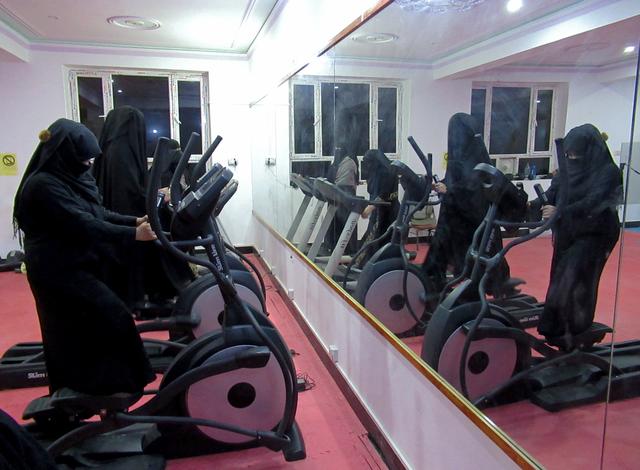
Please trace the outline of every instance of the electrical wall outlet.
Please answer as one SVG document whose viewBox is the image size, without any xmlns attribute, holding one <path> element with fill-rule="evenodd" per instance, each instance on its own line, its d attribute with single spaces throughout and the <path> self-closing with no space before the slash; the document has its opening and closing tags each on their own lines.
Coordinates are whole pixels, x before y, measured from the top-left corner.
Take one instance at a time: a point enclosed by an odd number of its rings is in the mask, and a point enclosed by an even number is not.
<svg viewBox="0 0 640 470">
<path fill-rule="evenodd" d="M 329 348 L 329 353 L 333 362 L 336 363 L 338 362 L 338 355 L 339 351 L 338 347 L 334 345 L 330 345 Z"/>
<path fill-rule="evenodd" d="M 276 162 L 275 158 L 267 157 L 265 159 L 265 165 L 269 166 L 273 166 L 277 163 Z"/>
</svg>

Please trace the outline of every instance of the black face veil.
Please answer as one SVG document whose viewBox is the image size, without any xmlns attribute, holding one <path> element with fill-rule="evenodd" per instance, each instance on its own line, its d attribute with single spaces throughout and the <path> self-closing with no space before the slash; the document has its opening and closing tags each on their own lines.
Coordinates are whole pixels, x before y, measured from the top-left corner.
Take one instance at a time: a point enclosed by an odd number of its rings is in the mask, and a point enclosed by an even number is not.
<svg viewBox="0 0 640 470">
<path fill-rule="evenodd" d="M 599 130 L 591 124 L 584 124 L 570 130 L 564 140 L 564 151 L 568 155 L 567 164 L 569 182 L 568 201 L 569 207 L 573 204 L 588 200 L 595 201 L 589 209 L 589 213 L 596 214 L 607 208 L 613 208 L 622 202 L 622 177 Z"/>
<path fill-rule="evenodd" d="M 21 201 L 23 189 L 31 177 L 42 171 L 52 174 L 69 186 L 76 194 L 90 202 L 100 203 L 99 193 L 94 179 L 89 172 L 90 167 L 87 163 L 90 159 L 98 157 L 101 153 L 96 137 L 90 130 L 80 123 L 66 119 L 58 119 L 47 130 L 40 133 L 41 141 L 30 160 L 17 191 L 14 203 L 14 226 L 18 228 L 21 216 Z"/>
<path fill-rule="evenodd" d="M 481 136 L 478 132 L 475 120 L 471 115 L 464 113 L 456 113 L 450 118 L 448 126 L 448 153 L 447 170 L 445 178 L 448 184 L 452 185 L 461 183 L 466 181 L 470 181 L 474 167 L 479 163 L 490 163 L 490 158 Z"/>
<path fill-rule="evenodd" d="M 127 215 L 141 216 L 145 213 L 144 200 L 144 188 L 146 187 L 147 165 L 145 148 L 146 144 L 146 129 L 142 112 L 130 106 L 123 106 L 109 112 L 101 135 L 100 144 L 104 154 L 94 163 L 93 172 L 104 201 L 104 205 L 107 209 Z"/>
</svg>

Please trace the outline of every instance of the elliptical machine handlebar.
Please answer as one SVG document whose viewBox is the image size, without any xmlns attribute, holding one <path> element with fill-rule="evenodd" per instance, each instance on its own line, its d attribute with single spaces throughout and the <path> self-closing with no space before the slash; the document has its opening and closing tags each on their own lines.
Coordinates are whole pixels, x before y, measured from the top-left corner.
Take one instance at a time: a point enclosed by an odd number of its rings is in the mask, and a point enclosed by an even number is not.
<svg viewBox="0 0 640 470">
<path fill-rule="evenodd" d="M 202 156 L 196 165 L 191 175 L 190 181 L 189 183 L 191 187 L 196 187 L 198 182 L 202 179 L 197 176 L 202 173 L 204 177 L 206 165 L 213 153 L 217 148 L 222 140 L 222 136 L 218 135 L 206 151 Z"/>
<path fill-rule="evenodd" d="M 199 134 L 192 132 L 187 144 L 184 149 L 181 157 L 172 177 L 170 184 L 171 204 L 176 208 L 181 198 L 182 191 L 180 181 L 187 167 L 189 159 L 200 138 Z M 165 143 L 161 148 L 160 143 L 161 138 L 158 142 L 154 156 L 154 163 L 156 155 L 163 155 L 167 152 L 164 148 Z M 148 208 L 147 209 L 148 216 L 150 214 Z M 152 168 L 156 167 L 155 163 Z"/>
<path fill-rule="evenodd" d="M 420 160 L 424 166 L 428 177 L 428 181 L 432 179 L 432 165 L 431 154 L 429 154 L 429 157 L 425 156 L 425 155 L 420 148 L 413 137 L 409 136 L 407 140 L 411 145 Z"/>
</svg>

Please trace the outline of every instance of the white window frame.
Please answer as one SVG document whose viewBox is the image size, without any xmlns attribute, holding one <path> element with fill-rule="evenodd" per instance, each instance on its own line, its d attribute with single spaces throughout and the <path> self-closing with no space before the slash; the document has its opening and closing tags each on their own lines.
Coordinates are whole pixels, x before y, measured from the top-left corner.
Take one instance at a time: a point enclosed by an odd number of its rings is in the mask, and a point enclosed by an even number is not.
<svg viewBox="0 0 640 470">
<path fill-rule="evenodd" d="M 334 156 L 322 156 L 322 120 L 321 97 L 321 83 L 337 83 L 369 85 L 370 89 L 369 97 L 370 135 L 369 148 L 378 148 L 378 88 L 396 88 L 397 92 L 396 125 L 396 153 L 384 153 L 391 159 L 399 159 L 402 151 L 402 117 L 403 111 L 402 100 L 403 94 L 402 83 L 396 80 L 386 80 L 366 78 L 346 77 L 306 76 L 290 80 L 289 98 L 290 122 L 289 134 L 290 138 L 290 161 L 332 161 Z M 294 109 L 294 85 L 314 85 L 314 114 L 315 136 L 315 152 L 311 154 L 295 154 Z"/>
<path fill-rule="evenodd" d="M 485 89 L 484 140 L 487 150 L 490 150 L 491 110 L 493 87 L 506 88 L 512 87 L 531 89 L 529 113 L 527 152 L 517 154 L 490 154 L 490 158 L 496 160 L 496 167 L 502 170 L 506 164 L 511 167 L 511 173 L 517 173 L 521 159 L 544 158 L 549 158 L 549 173 L 554 171 L 556 165 L 553 148 L 554 140 L 557 136 L 557 125 L 560 121 L 561 105 L 559 97 L 562 84 L 554 83 L 509 82 L 473 82 L 472 90 Z M 553 94 L 551 112 L 551 119 L 549 149 L 545 151 L 535 151 L 535 134 L 537 110 L 537 101 L 538 91 L 551 90 Z"/>
<path fill-rule="evenodd" d="M 113 75 L 124 75 L 158 77 L 167 77 L 169 89 L 169 105 L 171 132 L 170 138 L 180 141 L 180 126 L 178 98 L 178 81 L 200 81 L 201 116 L 202 134 L 202 148 L 206 149 L 211 141 L 211 127 L 209 123 L 209 95 L 208 74 L 204 72 L 193 72 L 110 68 L 71 68 L 68 77 L 71 106 L 71 119 L 80 122 L 79 98 L 78 89 L 78 77 L 98 77 L 102 79 L 102 89 L 104 113 L 103 118 L 114 108 L 113 91 L 111 85 Z M 197 162 L 201 155 L 192 155 L 189 162 Z M 182 147 L 187 143 L 181 142 Z"/>
</svg>

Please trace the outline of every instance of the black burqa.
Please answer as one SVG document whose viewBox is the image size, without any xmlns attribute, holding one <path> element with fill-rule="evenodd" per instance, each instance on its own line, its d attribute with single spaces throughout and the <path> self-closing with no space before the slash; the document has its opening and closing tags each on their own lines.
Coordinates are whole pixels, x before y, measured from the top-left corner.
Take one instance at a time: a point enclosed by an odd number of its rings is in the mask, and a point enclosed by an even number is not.
<svg viewBox="0 0 640 470">
<path fill-rule="evenodd" d="M 85 162 L 99 154 L 100 149 L 95 137 L 84 125 L 61 118 L 41 134 L 41 142 L 30 160 L 17 192 L 14 205 L 14 223 L 23 233 L 28 280 L 36 302 L 51 391 L 66 387 L 90 394 L 108 394 L 124 391 L 131 392 L 140 390 L 154 378 L 139 335 L 130 312 L 120 298 L 111 290 L 102 277 L 102 265 L 106 259 L 117 255 L 121 247 L 133 245 L 135 238 L 135 219 L 109 211 L 101 206 L 98 190 Z"/>
<path fill-rule="evenodd" d="M 21 426 L 7 414 L 0 409 L 0 469 L 5 470 L 54 470 L 58 469 L 52 457 L 48 454 L 46 450 L 25 428 Z"/>
<path fill-rule="evenodd" d="M 107 115 L 100 139 L 100 146 L 103 153 L 94 162 L 93 171 L 98 187 L 103 198 L 103 204 L 105 208 L 122 214 L 140 217 L 145 216 L 145 191 L 147 175 L 146 147 L 146 129 L 142 112 L 130 106 L 124 106 L 112 110 Z"/>
<path fill-rule="evenodd" d="M 348 155 L 344 149 L 339 147 L 335 149 L 335 155 L 332 163 L 327 170 L 326 178 L 331 182 L 336 184 L 340 189 L 349 194 L 355 196 L 359 179 L 358 160 L 355 155 Z M 335 217 L 330 226 L 325 237 L 324 243 L 325 247 L 330 251 L 334 249 L 347 221 L 350 212 L 345 207 L 339 206 L 336 212 Z M 357 249 L 357 235 L 355 231 L 345 248 L 345 254 L 353 254 Z M 348 161 L 353 161 L 356 165 L 347 165 Z M 343 174 L 348 171 L 353 173 L 349 175 Z M 344 184 L 347 180 L 350 184 Z"/>
<path fill-rule="evenodd" d="M 619 239 L 620 225 L 617 210 L 622 198 L 622 174 L 613 161 L 609 150 L 598 129 L 589 123 L 570 130 L 564 140 L 564 150 L 568 157 L 568 195 L 564 207 L 559 207 L 558 219 L 553 229 L 554 247 L 549 285 L 544 308 L 538 328 L 539 333 L 548 337 L 559 337 L 566 333 L 578 334 L 588 329 L 593 322 L 601 273 L 608 257 Z M 551 205 L 557 204 L 560 175 L 555 176 L 546 194 Z"/>
<path fill-rule="evenodd" d="M 95 160 L 93 171 L 106 209 L 122 214 L 140 217 L 146 215 L 145 194 L 147 177 L 146 142 L 146 129 L 142 112 L 130 106 L 123 106 L 110 111 L 106 118 L 100 141 L 103 154 Z M 176 291 L 166 278 L 160 260 L 163 255 L 157 246 L 139 242 L 120 258 L 113 258 L 104 267 L 107 282 L 131 309 L 135 309 L 144 302 L 146 294 L 153 300 L 160 300 L 175 297 Z"/>
<path fill-rule="evenodd" d="M 381 237 L 396 219 L 399 210 L 398 195 L 398 176 L 391 166 L 391 162 L 380 149 L 368 149 L 363 158 L 363 167 L 367 169 L 366 177 L 367 189 L 371 201 L 389 202 L 389 205 L 376 207 L 369 217 L 369 222 L 362 240 L 362 244 L 369 243 Z M 381 247 L 390 240 L 390 235 L 370 245 L 357 260 L 357 264 L 361 266 Z"/>
<path fill-rule="evenodd" d="M 481 136 L 477 131 L 476 123 L 473 117 L 464 113 L 456 113 L 450 118 L 448 126 L 448 154 L 447 169 L 444 181 L 448 191 L 443 195 L 437 226 L 426 259 L 423 265 L 423 270 L 433 283 L 439 293 L 445 286 L 448 266 L 452 266 L 454 275 L 460 274 L 464 270 L 466 253 L 472 241 L 474 232 L 482 221 L 488 209 L 489 205 L 482 193 L 480 181 L 473 169 L 479 163 L 490 164 L 490 158 Z M 497 296 L 501 295 L 503 283 L 509 278 L 509 267 L 504 259 L 491 273 L 487 287 L 487 292 Z M 496 228 L 493 235 L 493 242 L 488 251 L 491 256 L 502 248 L 500 229 Z"/>
</svg>

